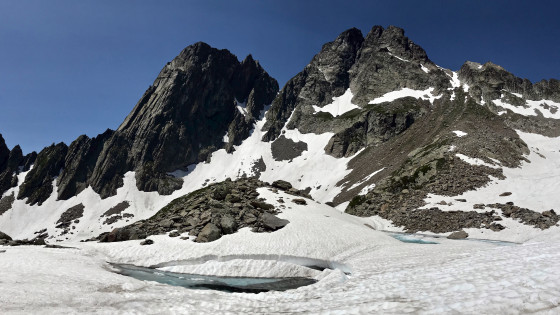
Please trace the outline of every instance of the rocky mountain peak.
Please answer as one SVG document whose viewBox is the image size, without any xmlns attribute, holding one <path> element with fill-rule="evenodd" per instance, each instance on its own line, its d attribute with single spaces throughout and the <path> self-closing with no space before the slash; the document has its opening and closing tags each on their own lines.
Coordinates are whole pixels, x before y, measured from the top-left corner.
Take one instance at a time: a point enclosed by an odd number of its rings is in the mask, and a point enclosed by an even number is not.
<svg viewBox="0 0 560 315">
<path fill-rule="evenodd" d="M 504 92 L 519 94 L 530 100 L 541 100 L 545 99 L 560 102 L 560 86 L 559 81 L 554 79 L 541 81 L 533 84 L 530 80 L 520 78 L 509 72 L 503 67 L 488 61 L 483 65 L 475 62 L 467 61 L 463 65 L 458 72 L 459 79 L 473 88 L 469 88 L 469 95 L 480 102 L 487 102 L 498 99 L 501 99 Z"/>
<path fill-rule="evenodd" d="M 334 42 L 341 43 L 347 43 L 348 45 L 360 47 L 364 39 L 364 37 L 361 31 L 361 30 L 358 29 L 354 27 L 345 31 L 338 35 Z"/>
<path fill-rule="evenodd" d="M 198 42 L 183 49 L 176 58 L 166 64 L 131 112 L 116 131 L 109 130 L 93 139 L 82 135 L 68 147 L 62 144 L 45 148 L 37 157 L 36 167 L 28 175 L 20 190 L 19 199 L 28 198 L 29 203 L 43 203 L 52 191 L 52 181 L 57 177 L 58 199 L 68 199 L 90 186 L 104 198 L 115 194 L 117 188 L 123 186 L 123 175 L 129 171 L 135 171 L 138 189 L 145 191 L 157 191 L 161 194 L 169 194 L 182 186 L 182 180 L 171 177 L 168 173 L 205 160 L 213 151 L 223 148 L 231 150 L 249 135 L 255 118 L 266 105 L 271 103 L 278 90 L 278 83 L 266 73 L 256 60 L 250 55 L 241 62 L 226 49 L 216 49 L 203 42 Z M 0 158 L 4 159 L 4 155 L 0 145 Z M 226 134 L 229 141 L 223 141 Z"/>
<path fill-rule="evenodd" d="M 405 31 L 401 28 L 394 26 L 390 26 L 385 29 L 380 26 L 374 26 L 365 38 L 362 50 L 363 53 L 368 53 L 369 51 L 386 52 L 406 60 L 433 64 L 428 58 L 426 52 L 418 45 L 405 36 Z"/>
<path fill-rule="evenodd" d="M 277 138 L 286 121 L 291 117 L 287 128 L 292 129 L 296 127 L 299 131 L 309 133 L 340 132 L 354 122 L 342 120 L 326 113 L 317 114 L 317 108 L 321 108 L 333 102 L 333 98 L 342 96 L 350 90 L 352 103 L 362 108 L 367 106 L 370 101 L 387 93 L 405 88 L 417 90 L 426 90 L 432 87 L 438 94 L 451 87 L 449 78 L 444 71 L 440 69 L 428 59 L 426 52 L 419 46 L 406 37 L 403 29 L 391 26 L 385 29 L 375 25 L 364 39 L 361 31 L 354 28 L 341 33 L 335 40 L 324 45 L 319 53 L 313 57 L 309 65 L 301 72 L 289 81 L 274 102 L 272 108 L 267 114 L 267 121 L 263 129 L 267 131 L 262 140 L 269 141 Z"/>
<path fill-rule="evenodd" d="M 1 134 L 0 135 L 0 170 L 1 172 L 4 168 L 9 156 L 10 152 L 10 151 L 7 146 L 6 147 L 5 141 Z"/>
</svg>

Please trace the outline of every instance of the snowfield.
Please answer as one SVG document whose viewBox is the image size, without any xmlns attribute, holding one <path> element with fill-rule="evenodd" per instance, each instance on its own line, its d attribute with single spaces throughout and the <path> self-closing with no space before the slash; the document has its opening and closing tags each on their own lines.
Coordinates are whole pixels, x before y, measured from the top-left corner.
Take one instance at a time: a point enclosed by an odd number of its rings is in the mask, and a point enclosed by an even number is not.
<svg viewBox="0 0 560 315">
<path fill-rule="evenodd" d="M 156 242 L 149 246 L 141 246 L 138 241 L 105 244 L 91 243 L 67 243 L 75 249 L 53 249 L 34 246 L 24 247 L 0 247 L 6 252 L 0 253 L 0 308 L 3 314 L 56 313 L 141 313 L 150 314 L 173 313 L 315 313 L 451 314 L 456 313 L 511 314 L 527 313 L 556 314 L 560 311 L 560 239 L 558 231 L 550 231 L 522 245 L 508 245 L 469 240 L 434 239 L 440 244 L 428 245 L 405 243 L 364 225 L 369 220 L 350 216 L 309 200 L 307 206 L 292 204 L 280 216 L 291 221 L 285 228 L 272 233 L 253 233 L 245 229 L 211 243 L 201 244 L 164 236 L 150 237 Z M 289 291 L 252 294 L 188 289 L 135 279 L 114 273 L 106 262 L 123 262 L 146 266 L 159 264 L 161 269 L 205 274 L 271 276 L 305 276 L 317 279 L 317 283 Z M 260 189 L 261 195 L 271 202 L 282 196 L 288 201 L 290 196 Z M 320 272 L 303 266 L 322 263 L 331 268 Z"/>
</svg>

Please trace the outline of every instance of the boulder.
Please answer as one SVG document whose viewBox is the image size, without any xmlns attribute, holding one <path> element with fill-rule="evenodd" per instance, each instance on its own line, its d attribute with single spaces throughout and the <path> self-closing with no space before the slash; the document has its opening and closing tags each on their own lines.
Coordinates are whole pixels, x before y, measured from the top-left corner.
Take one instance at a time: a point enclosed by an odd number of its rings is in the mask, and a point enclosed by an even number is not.
<svg viewBox="0 0 560 315">
<path fill-rule="evenodd" d="M 250 204 L 254 207 L 258 209 L 266 210 L 270 210 L 274 209 L 274 206 L 263 201 L 254 200 L 256 201 L 251 201 Z"/>
<path fill-rule="evenodd" d="M 446 237 L 449 239 L 466 239 L 468 237 L 468 233 L 462 230 L 461 231 L 457 231 L 452 233 L 448 236 Z"/>
<path fill-rule="evenodd" d="M 147 239 L 143 241 L 139 244 L 142 245 L 151 245 L 155 242 L 154 241 L 150 239 Z"/>
<path fill-rule="evenodd" d="M 272 186 L 282 190 L 288 190 L 293 187 L 292 186 L 289 182 L 282 180 L 277 180 L 272 183 Z"/>
<path fill-rule="evenodd" d="M 197 237 L 196 242 L 211 242 L 220 238 L 221 236 L 221 231 L 217 226 L 212 223 L 207 223 L 204 227 L 200 232 Z"/>
<path fill-rule="evenodd" d="M 301 198 L 294 198 L 296 199 L 292 199 L 292 203 L 293 202 L 299 205 L 306 205 L 307 203 L 305 199 Z"/>
<path fill-rule="evenodd" d="M 290 222 L 287 220 L 283 219 L 276 217 L 276 216 L 269 213 L 263 213 L 262 217 L 261 215 L 261 220 L 264 227 L 270 230 L 274 231 L 282 228 L 288 224 Z"/>
<path fill-rule="evenodd" d="M 5 240 L 9 241 L 13 239 L 8 235 L 0 231 L 0 240 Z"/>
<path fill-rule="evenodd" d="M 220 221 L 220 225 L 224 234 L 230 234 L 234 233 L 237 229 L 237 224 L 232 216 L 228 215 L 223 215 L 225 216 L 222 216 Z"/>
</svg>

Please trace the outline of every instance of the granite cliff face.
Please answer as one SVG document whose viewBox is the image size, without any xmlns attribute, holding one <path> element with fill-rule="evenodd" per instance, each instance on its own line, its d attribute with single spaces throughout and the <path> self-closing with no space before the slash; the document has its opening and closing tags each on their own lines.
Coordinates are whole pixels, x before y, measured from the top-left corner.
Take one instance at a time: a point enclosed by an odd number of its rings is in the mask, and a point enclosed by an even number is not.
<svg viewBox="0 0 560 315">
<path fill-rule="evenodd" d="M 18 185 L 18 180 L 17 175 L 22 171 L 28 171 L 30 167 L 35 161 L 37 154 L 33 152 L 23 157 L 22 151 L 19 145 L 17 145 L 10 151 L 6 145 L 5 140 L 0 133 L 0 196 L 9 189 Z"/>
<path fill-rule="evenodd" d="M 115 194 L 117 189 L 123 185 L 122 178 L 127 171 L 136 171 L 137 187 L 143 191 L 157 191 L 161 194 L 169 194 L 182 186 L 182 181 L 167 174 L 207 159 L 209 154 L 218 149 L 225 148 L 230 151 L 250 134 L 253 123 L 265 106 L 271 103 L 278 90 L 278 85 L 250 55 L 240 63 L 228 50 L 219 50 L 200 42 L 186 48 L 173 60 L 164 67 L 152 85 L 147 90 L 132 111 L 116 131 L 109 130 L 93 138 L 82 135 L 68 146 L 62 144 L 46 148 L 38 154 L 37 165 L 27 176 L 23 188 L 18 195 L 19 199 L 28 197 L 31 204 L 44 202 L 52 191 L 52 180 L 57 177 L 58 199 L 64 200 L 76 195 L 89 186 L 104 198 Z M 0 158 L 8 155 L 0 149 Z"/>
<path fill-rule="evenodd" d="M 406 37 L 403 30 L 392 26 L 385 29 L 376 25 L 364 39 L 360 30 L 350 29 L 339 35 L 335 41 L 326 44 L 305 69 L 289 81 L 275 100 L 272 107 L 267 114 L 267 123 L 264 128 L 268 131 L 263 140 L 272 141 L 280 135 L 280 131 L 290 116 L 289 129 L 297 128 L 303 132 L 322 132 L 329 131 L 349 133 L 353 125 L 360 121 L 368 120 L 368 113 L 366 112 L 343 116 L 335 121 L 333 116 L 327 113 L 317 115 L 312 106 L 322 107 L 332 102 L 332 98 L 342 95 L 350 88 L 353 103 L 363 108 L 367 106 L 369 101 L 386 93 L 404 88 L 418 89 L 423 90 L 436 86 L 435 93 L 450 87 L 449 79 L 444 72 L 429 60 L 424 50 Z"/>
</svg>

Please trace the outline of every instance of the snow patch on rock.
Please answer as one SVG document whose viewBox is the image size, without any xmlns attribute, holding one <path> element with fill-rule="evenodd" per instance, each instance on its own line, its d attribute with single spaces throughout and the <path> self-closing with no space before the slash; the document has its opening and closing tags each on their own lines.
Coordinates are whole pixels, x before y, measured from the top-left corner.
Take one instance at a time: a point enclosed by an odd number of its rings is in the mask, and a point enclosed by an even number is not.
<svg viewBox="0 0 560 315">
<path fill-rule="evenodd" d="M 360 107 L 356 105 L 351 102 L 353 97 L 352 91 L 348 88 L 343 95 L 337 97 L 333 97 L 333 102 L 329 104 L 322 107 L 317 106 L 313 105 L 313 108 L 317 114 L 317 112 L 325 112 L 329 113 L 334 117 L 339 116 L 354 109 L 359 109 Z"/>
</svg>

